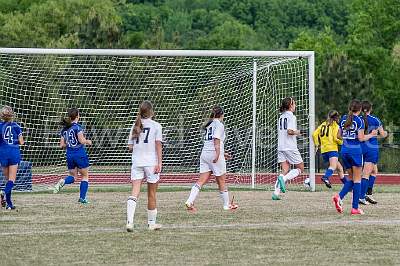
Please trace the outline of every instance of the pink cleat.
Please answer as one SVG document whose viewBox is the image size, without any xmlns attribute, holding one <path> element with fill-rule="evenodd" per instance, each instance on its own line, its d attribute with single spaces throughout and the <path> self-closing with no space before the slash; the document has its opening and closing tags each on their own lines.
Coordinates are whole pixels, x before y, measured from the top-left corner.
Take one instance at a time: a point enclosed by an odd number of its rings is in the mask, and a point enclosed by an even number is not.
<svg viewBox="0 0 400 266">
<path fill-rule="evenodd" d="M 336 196 L 333 196 L 332 200 L 334 204 L 337 211 L 337 212 L 342 213 L 343 213 L 343 207 L 342 202 L 338 194 L 334 195 Z"/>
<path fill-rule="evenodd" d="M 351 215 L 364 215 L 364 214 L 363 210 L 359 208 L 357 209 L 352 208 L 351 213 Z"/>
<path fill-rule="evenodd" d="M 196 207 L 195 209 L 193 202 L 192 204 L 186 203 L 185 203 L 186 210 L 190 213 L 196 213 L 197 211 Z"/>
</svg>

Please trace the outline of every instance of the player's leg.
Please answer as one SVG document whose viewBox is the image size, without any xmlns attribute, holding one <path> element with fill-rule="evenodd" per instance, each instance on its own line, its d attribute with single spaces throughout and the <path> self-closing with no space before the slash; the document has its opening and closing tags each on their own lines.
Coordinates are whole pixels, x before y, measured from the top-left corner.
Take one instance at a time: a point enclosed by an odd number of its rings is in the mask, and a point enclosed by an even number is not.
<svg viewBox="0 0 400 266">
<path fill-rule="evenodd" d="M 360 162 L 356 161 L 354 166 L 352 168 L 353 191 L 352 208 L 351 214 L 363 214 L 363 212 L 359 207 L 359 201 L 361 189 L 361 185 L 362 167 L 362 160 L 360 157 Z"/>
<path fill-rule="evenodd" d="M 365 198 L 368 187 L 369 181 L 369 177 L 371 174 L 373 170 L 374 166 L 374 164 L 370 162 L 365 162 L 364 165 L 362 172 L 361 187 L 359 204 L 366 205 L 367 203 L 366 199 Z"/>
<path fill-rule="evenodd" d="M 343 205 L 342 201 L 349 191 L 353 188 L 352 171 L 351 159 L 349 155 L 347 154 L 343 154 L 342 158 L 343 158 L 344 167 L 346 170 L 348 174 L 348 181 L 344 183 L 342 188 L 340 192 L 339 193 L 334 195 L 332 199 L 336 209 L 339 213 L 343 213 Z"/>
<path fill-rule="evenodd" d="M 332 188 L 331 181 L 330 183 L 330 178 L 333 174 L 336 168 L 337 168 L 338 158 L 338 154 L 334 152 L 328 152 L 326 155 L 327 158 L 323 160 L 325 160 L 329 162 L 329 166 L 326 170 L 324 175 L 321 179 L 325 184 L 328 188 Z"/>
<path fill-rule="evenodd" d="M 156 230 L 161 229 L 161 225 L 156 223 L 157 219 L 157 213 L 156 198 L 156 194 L 158 186 L 158 182 L 154 183 L 149 183 L 148 181 L 148 206 L 147 210 L 148 214 L 148 229 L 151 230 Z"/>
<path fill-rule="evenodd" d="M 290 170 L 290 166 L 289 162 L 284 158 L 285 157 L 279 158 L 279 152 L 278 155 L 278 160 L 280 164 L 281 170 L 281 174 L 278 176 L 274 186 L 274 191 L 272 195 L 272 200 L 280 200 L 279 194 L 281 192 L 285 193 L 286 191 L 285 182 L 283 178 L 289 171 Z"/>
<path fill-rule="evenodd" d="M 194 202 L 196 199 L 203 185 L 207 183 L 211 175 L 211 171 L 206 172 L 200 173 L 199 179 L 198 180 L 192 187 L 188 198 L 185 203 L 185 205 L 188 211 L 191 212 L 195 212 L 196 210 L 196 208 L 194 206 Z"/>
<path fill-rule="evenodd" d="M 346 181 L 347 181 L 345 175 L 343 167 L 339 160 L 338 159 L 336 166 L 336 170 L 340 179 L 343 185 Z"/>
<path fill-rule="evenodd" d="M 377 164 L 374 164 L 374 166 L 370 176 L 369 175 L 369 179 L 367 191 L 366 200 L 372 204 L 377 204 L 378 202 L 374 199 L 372 195 L 373 193 L 373 188 L 375 183 L 376 177 L 378 173 L 378 168 Z"/>
<path fill-rule="evenodd" d="M 80 169 L 78 167 L 78 172 L 80 173 L 82 178 L 80 184 L 80 196 L 78 201 L 83 204 L 85 204 L 89 203 L 89 202 L 86 197 L 89 185 L 89 167 L 88 167 Z"/>
<path fill-rule="evenodd" d="M 2 168 L 2 172 L 5 178 L 5 183 L 6 181 L 5 187 L 8 181 L 8 167 L 3 166 Z M 5 192 L 6 191 L 1 191 L 1 205 L 2 207 L 6 207 Z M 3 161 L 2 165 L 6 165 Z"/>
<path fill-rule="evenodd" d="M 133 172 L 133 170 L 131 176 L 131 181 L 132 187 L 131 194 L 128 198 L 127 203 L 127 221 L 126 228 L 128 232 L 132 232 L 134 227 L 134 218 L 138 199 L 140 191 L 140 190 L 143 177 L 143 174 L 141 179 L 140 177 L 142 176 L 136 174 L 136 175 L 136 177 L 132 178 Z M 139 172 L 135 171 L 135 173 Z"/>
<path fill-rule="evenodd" d="M 64 178 L 60 179 L 54 187 L 53 189 L 53 193 L 58 193 L 64 186 L 65 185 L 72 184 L 74 183 L 76 179 L 78 174 L 78 170 L 77 165 L 72 157 L 73 156 L 67 155 L 67 166 L 69 174 Z"/>
<path fill-rule="evenodd" d="M 8 166 L 6 171 L 5 171 L 7 182 L 4 190 L 6 201 L 6 209 L 11 210 L 15 209 L 14 205 L 13 205 L 11 197 L 12 195 L 12 191 L 16 178 L 18 166 L 18 164 L 14 164 Z"/>
</svg>

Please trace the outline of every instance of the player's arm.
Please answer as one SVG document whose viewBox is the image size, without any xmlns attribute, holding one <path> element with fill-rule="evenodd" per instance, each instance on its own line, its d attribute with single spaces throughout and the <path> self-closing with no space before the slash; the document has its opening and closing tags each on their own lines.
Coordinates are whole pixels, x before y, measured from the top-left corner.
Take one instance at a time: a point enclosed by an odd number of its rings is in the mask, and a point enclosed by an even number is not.
<svg viewBox="0 0 400 266">
<path fill-rule="evenodd" d="M 343 140 L 341 136 L 341 134 L 340 127 L 338 130 L 334 130 L 332 127 L 333 133 L 332 131 L 334 138 L 335 142 L 339 145 L 342 145 L 343 144 Z"/>
<path fill-rule="evenodd" d="M 358 129 L 358 137 L 359 141 L 366 141 L 376 136 L 377 136 L 377 132 L 378 132 L 377 130 L 373 130 L 367 135 L 364 134 L 364 129 L 360 129 L 359 131 Z"/>
<path fill-rule="evenodd" d="M 67 146 L 64 138 L 62 136 L 60 139 L 60 145 L 59 143 L 60 148 L 66 148 L 66 146 Z"/>
<path fill-rule="evenodd" d="M 132 152 L 133 150 L 134 144 L 133 133 L 134 127 L 132 127 L 129 135 L 128 142 L 128 146 L 129 152 Z"/>
<path fill-rule="evenodd" d="M 313 133 L 312 135 L 314 143 L 314 144 L 316 147 L 320 146 L 319 138 L 320 130 L 320 125 Z"/>
<path fill-rule="evenodd" d="M 297 120 L 295 116 L 294 116 L 288 119 L 288 127 L 287 131 L 288 135 L 293 135 L 297 136 L 302 134 L 301 133 L 300 130 L 297 130 Z"/>
<path fill-rule="evenodd" d="M 18 136 L 18 139 L 19 145 L 24 145 L 25 142 L 23 137 L 22 134 Z"/>
<path fill-rule="evenodd" d="M 79 133 L 78 131 L 77 137 L 78 135 L 78 140 L 81 144 L 88 145 L 92 145 L 92 141 L 85 138 L 83 133 L 81 130 Z"/>
<path fill-rule="evenodd" d="M 156 148 L 156 152 L 158 163 L 158 164 L 155 169 L 155 172 L 156 174 L 161 172 L 162 166 L 162 142 L 158 140 L 156 140 L 155 143 Z"/>
<path fill-rule="evenodd" d="M 384 130 L 382 124 L 379 128 L 378 126 L 378 130 L 380 138 L 386 138 L 388 136 L 388 132 Z"/>
<path fill-rule="evenodd" d="M 213 163 L 216 163 L 218 161 L 220 153 L 220 146 L 221 140 L 217 138 L 214 138 L 214 145 L 216 153 L 216 157 L 214 158 Z"/>
</svg>

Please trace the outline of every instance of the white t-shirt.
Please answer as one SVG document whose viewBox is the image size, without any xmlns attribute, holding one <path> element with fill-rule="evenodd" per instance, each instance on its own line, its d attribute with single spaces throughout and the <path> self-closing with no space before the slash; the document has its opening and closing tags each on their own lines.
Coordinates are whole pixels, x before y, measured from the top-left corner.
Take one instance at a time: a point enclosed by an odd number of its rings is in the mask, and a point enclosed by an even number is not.
<svg viewBox="0 0 400 266">
<path fill-rule="evenodd" d="M 294 135 L 289 135 L 287 131 L 290 129 L 294 131 L 298 130 L 297 129 L 297 121 L 295 115 L 290 111 L 286 111 L 281 114 L 277 124 L 278 130 L 278 151 L 298 150 L 296 136 Z"/>
<path fill-rule="evenodd" d="M 143 130 L 141 134 L 140 132 L 139 138 L 132 139 L 132 134 L 134 127 L 132 127 L 130 133 L 129 137 L 128 144 L 133 144 L 132 163 L 135 167 L 154 166 L 158 164 L 155 141 L 162 141 L 162 128 L 160 124 L 156 122 L 151 119 L 142 119 Z"/>
<path fill-rule="evenodd" d="M 215 152 L 214 139 L 220 139 L 220 153 L 224 153 L 224 147 L 225 135 L 224 124 L 222 124 L 220 120 L 216 119 L 214 119 L 207 127 L 204 131 L 203 140 L 204 138 L 204 145 L 202 151 L 203 152 Z"/>
</svg>

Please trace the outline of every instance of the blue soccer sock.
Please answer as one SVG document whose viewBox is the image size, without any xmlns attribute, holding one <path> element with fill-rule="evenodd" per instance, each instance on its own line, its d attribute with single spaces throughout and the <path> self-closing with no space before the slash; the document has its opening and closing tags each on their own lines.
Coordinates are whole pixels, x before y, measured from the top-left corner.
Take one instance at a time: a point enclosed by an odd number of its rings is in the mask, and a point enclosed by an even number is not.
<svg viewBox="0 0 400 266">
<path fill-rule="evenodd" d="M 334 169 L 328 168 L 325 173 L 323 177 L 324 179 L 328 179 L 329 181 L 329 179 L 333 174 L 334 171 L 332 170 Z"/>
<path fill-rule="evenodd" d="M 361 183 L 354 183 L 353 188 L 353 193 L 352 208 L 357 209 L 358 209 L 359 203 L 360 193 L 361 187 Z"/>
<path fill-rule="evenodd" d="M 372 192 L 376 178 L 376 176 L 369 175 L 371 176 L 369 176 L 368 189 L 367 188 L 368 192 L 367 194 L 372 195 Z"/>
<path fill-rule="evenodd" d="M 74 183 L 75 179 L 74 176 L 68 175 L 70 176 L 67 176 L 64 180 L 64 184 L 70 184 Z"/>
<path fill-rule="evenodd" d="M 88 181 L 81 181 L 80 186 L 80 199 L 84 199 L 86 198 L 86 194 L 88 190 Z"/>
<path fill-rule="evenodd" d="M 365 199 L 365 197 L 368 187 L 369 180 L 365 178 L 362 178 L 361 181 L 361 186 L 360 199 Z"/>
<path fill-rule="evenodd" d="M 340 199 L 342 200 L 353 187 L 353 183 L 354 184 L 352 180 L 347 180 L 347 182 L 343 185 L 342 189 L 339 193 Z"/>
<path fill-rule="evenodd" d="M 12 189 L 14 185 L 14 182 L 12 181 L 8 181 L 6 184 L 4 191 L 4 192 L 6 196 L 6 201 L 8 206 L 13 206 L 11 198 Z"/>
</svg>

